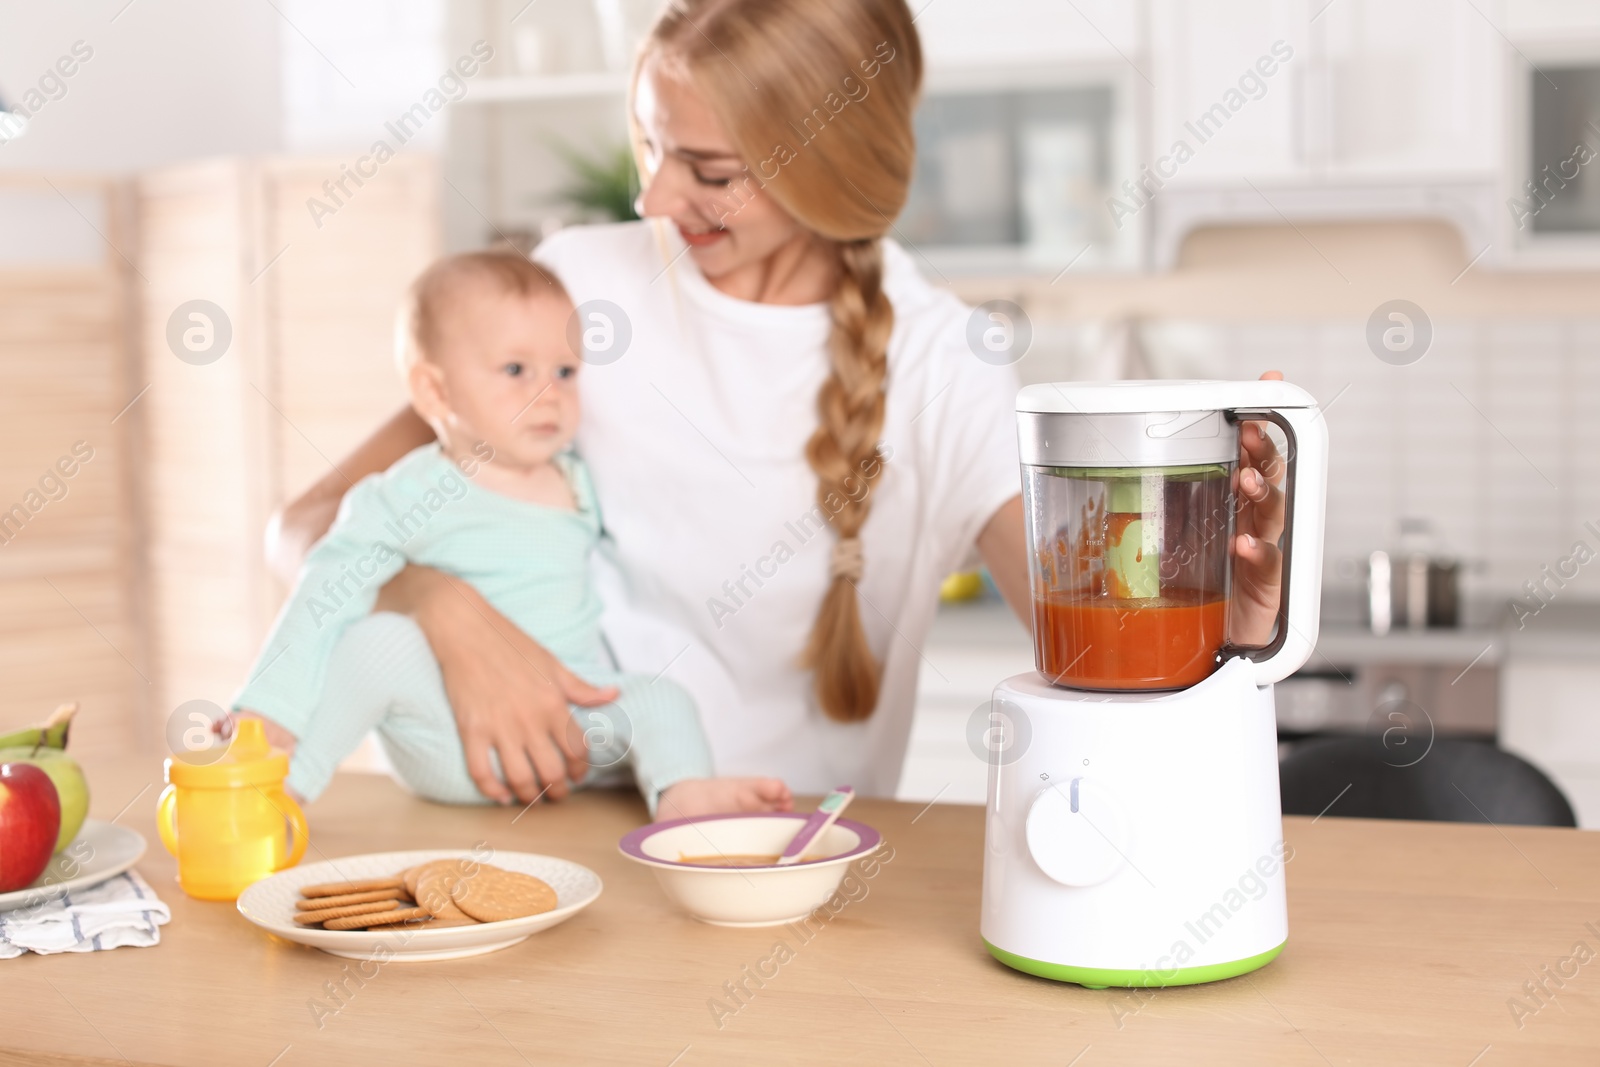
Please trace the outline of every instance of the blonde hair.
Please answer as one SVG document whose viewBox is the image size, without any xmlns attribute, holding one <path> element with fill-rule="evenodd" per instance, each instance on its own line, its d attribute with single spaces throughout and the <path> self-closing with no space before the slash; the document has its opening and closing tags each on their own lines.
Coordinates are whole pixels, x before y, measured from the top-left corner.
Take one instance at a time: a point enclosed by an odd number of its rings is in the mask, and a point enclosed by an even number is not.
<svg viewBox="0 0 1600 1067">
<path fill-rule="evenodd" d="M 800 662 L 813 671 L 813 689 L 823 712 L 838 722 L 869 718 L 877 703 L 881 670 L 867 642 L 855 585 L 862 568 L 859 534 L 871 508 L 870 486 L 883 471 L 878 441 L 884 421 L 888 342 L 895 318 L 884 289 L 881 238 L 905 203 L 916 158 L 912 116 L 921 83 L 921 50 L 910 11 L 900 0 L 672 0 L 653 27 L 634 74 L 652 53 L 681 68 L 711 106 L 758 183 L 799 224 L 835 245 L 839 276 L 829 304 L 833 323 L 829 346 L 831 373 L 817 397 L 819 425 L 807 444 L 806 458 L 817 476 L 817 502 L 837 534 L 830 583 Z"/>
<path fill-rule="evenodd" d="M 553 274 L 514 251 L 487 250 L 456 254 L 438 259 L 422 272 L 409 287 L 400 307 L 396 327 L 396 359 L 403 375 L 419 361 L 433 362 L 439 345 L 441 310 L 466 285 L 487 285 L 501 293 L 527 298 L 542 296 L 570 302 L 564 286 Z"/>
</svg>

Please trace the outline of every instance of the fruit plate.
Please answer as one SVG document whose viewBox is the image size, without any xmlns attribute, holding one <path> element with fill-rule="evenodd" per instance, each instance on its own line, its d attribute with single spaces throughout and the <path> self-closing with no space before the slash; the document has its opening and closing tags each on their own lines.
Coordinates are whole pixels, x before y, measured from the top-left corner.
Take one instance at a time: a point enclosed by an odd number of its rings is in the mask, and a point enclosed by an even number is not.
<svg viewBox="0 0 1600 1067">
<path fill-rule="evenodd" d="M 604 886 L 595 872 L 576 863 L 551 856 L 516 852 L 472 853 L 455 849 L 367 854 L 300 866 L 274 875 L 249 887 L 238 899 L 237 908 L 245 918 L 273 935 L 343 957 L 357 959 L 416 961 L 455 959 L 489 953 L 518 944 L 533 934 L 564 922 L 598 898 Z M 509 871 L 533 875 L 548 883 L 557 893 L 557 909 L 525 918 L 430 930 L 425 927 L 367 931 L 331 931 L 293 923 L 301 886 L 392 876 L 406 868 L 439 859 L 461 859 L 489 863 Z"/>
<path fill-rule="evenodd" d="M 38 879 L 28 887 L 0 895 L 0 912 L 39 905 L 75 890 L 94 886 L 128 870 L 142 857 L 146 849 L 145 839 L 136 831 L 101 820 L 90 818 L 85 821 L 79 833 L 60 854 L 54 856 Z"/>
</svg>

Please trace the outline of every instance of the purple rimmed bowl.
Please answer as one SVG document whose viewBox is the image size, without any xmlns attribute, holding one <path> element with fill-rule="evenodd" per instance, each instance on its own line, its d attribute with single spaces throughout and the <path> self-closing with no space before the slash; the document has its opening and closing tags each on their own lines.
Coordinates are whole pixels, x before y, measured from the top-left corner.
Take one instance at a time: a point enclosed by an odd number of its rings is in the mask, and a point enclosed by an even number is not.
<svg viewBox="0 0 1600 1067">
<path fill-rule="evenodd" d="M 717 865 L 735 857 L 775 857 L 780 855 L 809 816 L 804 812 L 712 815 L 654 823 L 629 832 L 618 844 L 623 855 L 652 869 L 665 895 L 695 918 L 710 924 L 739 927 L 773 926 L 801 919 L 834 895 L 852 862 L 873 852 L 882 842 L 878 832 L 864 824 L 841 817 L 810 846 L 802 862 L 786 866 L 771 864 L 731 866 Z"/>
</svg>

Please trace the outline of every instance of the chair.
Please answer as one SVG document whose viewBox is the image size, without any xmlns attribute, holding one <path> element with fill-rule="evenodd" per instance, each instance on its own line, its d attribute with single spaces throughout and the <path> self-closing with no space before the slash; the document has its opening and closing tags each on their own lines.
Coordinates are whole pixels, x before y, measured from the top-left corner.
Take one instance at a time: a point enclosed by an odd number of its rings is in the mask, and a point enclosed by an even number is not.
<svg viewBox="0 0 1600 1067">
<path fill-rule="evenodd" d="M 1544 773 L 1526 761 L 1487 742 L 1437 737 L 1419 760 L 1385 747 L 1377 735 L 1314 739 L 1298 744 L 1280 764 L 1282 811 L 1286 814 L 1374 818 L 1576 827 L 1574 811 L 1562 792 Z"/>
</svg>

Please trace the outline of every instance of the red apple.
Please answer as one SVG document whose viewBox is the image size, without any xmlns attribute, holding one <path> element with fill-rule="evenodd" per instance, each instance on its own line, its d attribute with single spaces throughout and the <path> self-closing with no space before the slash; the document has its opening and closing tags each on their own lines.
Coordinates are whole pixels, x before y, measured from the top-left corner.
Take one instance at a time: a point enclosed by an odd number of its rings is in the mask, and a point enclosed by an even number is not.
<svg viewBox="0 0 1600 1067">
<path fill-rule="evenodd" d="M 57 790 L 49 775 L 35 765 L 24 763 L 2 763 L 0 767 L 0 892 L 9 892 L 27 887 L 37 879 L 51 858 L 60 829 L 61 811 Z"/>
</svg>

